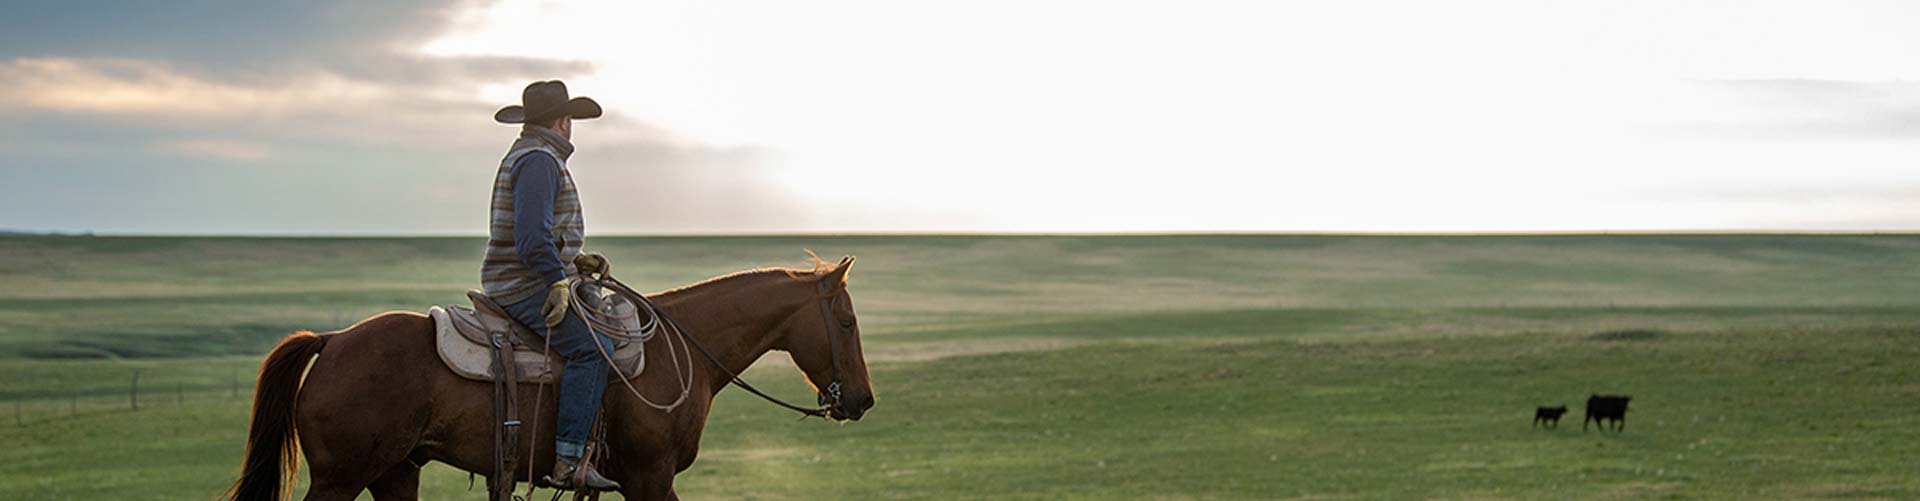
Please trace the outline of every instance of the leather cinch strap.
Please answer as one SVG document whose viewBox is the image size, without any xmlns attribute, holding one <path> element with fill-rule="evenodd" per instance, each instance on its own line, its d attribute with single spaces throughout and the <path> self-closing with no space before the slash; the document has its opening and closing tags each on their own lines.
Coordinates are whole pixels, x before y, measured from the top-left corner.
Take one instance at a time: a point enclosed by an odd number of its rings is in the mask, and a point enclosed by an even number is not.
<svg viewBox="0 0 1920 501">
<path fill-rule="evenodd" d="M 498 424 L 495 428 L 495 471 L 489 478 L 489 499 L 493 501 L 513 501 L 512 493 L 515 482 L 514 472 L 518 458 L 517 451 L 520 423 L 516 394 L 518 369 L 514 361 L 511 347 L 507 346 L 503 334 L 495 332 L 488 346 L 494 356 L 495 416 Z"/>
</svg>

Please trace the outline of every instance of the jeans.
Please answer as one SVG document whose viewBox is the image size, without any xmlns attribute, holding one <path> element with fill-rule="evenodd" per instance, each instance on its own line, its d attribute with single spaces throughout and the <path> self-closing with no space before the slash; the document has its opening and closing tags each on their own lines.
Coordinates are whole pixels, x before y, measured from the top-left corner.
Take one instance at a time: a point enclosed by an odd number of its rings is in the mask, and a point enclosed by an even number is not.
<svg viewBox="0 0 1920 501">
<path fill-rule="evenodd" d="M 551 348 L 567 360 L 559 381 L 558 410 L 555 453 L 563 457 L 577 458 L 582 455 L 595 417 L 599 409 L 608 378 L 609 364 L 595 345 L 596 340 L 610 355 L 614 348 L 611 339 L 591 332 L 585 322 L 570 308 L 563 321 L 549 333 L 541 311 L 547 299 L 545 293 L 503 307 L 515 320 L 548 338 Z"/>
</svg>

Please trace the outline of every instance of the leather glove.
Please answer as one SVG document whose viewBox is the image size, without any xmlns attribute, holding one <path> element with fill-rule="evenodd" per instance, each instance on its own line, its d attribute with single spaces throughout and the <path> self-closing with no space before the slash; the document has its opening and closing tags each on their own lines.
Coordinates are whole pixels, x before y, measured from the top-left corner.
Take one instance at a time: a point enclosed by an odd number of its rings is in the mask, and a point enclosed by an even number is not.
<svg viewBox="0 0 1920 501">
<path fill-rule="evenodd" d="M 548 329 L 556 328 L 563 320 L 570 308 L 571 296 L 571 279 L 570 277 L 554 283 L 550 286 L 542 310 Z"/>
<path fill-rule="evenodd" d="M 598 253 L 584 253 L 579 255 L 574 259 L 574 263 L 578 272 L 582 274 L 591 275 L 597 275 L 602 278 L 610 276 L 611 268 L 611 264 L 609 259 L 603 255 Z"/>
</svg>

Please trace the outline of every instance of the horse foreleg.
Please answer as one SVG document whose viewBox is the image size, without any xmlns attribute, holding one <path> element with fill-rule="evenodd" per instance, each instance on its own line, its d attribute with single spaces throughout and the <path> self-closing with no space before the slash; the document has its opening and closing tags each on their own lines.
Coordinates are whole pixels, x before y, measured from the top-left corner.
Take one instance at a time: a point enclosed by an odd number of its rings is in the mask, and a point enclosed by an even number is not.
<svg viewBox="0 0 1920 501">
<path fill-rule="evenodd" d="M 368 487 L 376 501 L 414 501 L 418 499 L 419 489 L 420 469 L 409 462 L 402 462 L 390 468 Z"/>
</svg>

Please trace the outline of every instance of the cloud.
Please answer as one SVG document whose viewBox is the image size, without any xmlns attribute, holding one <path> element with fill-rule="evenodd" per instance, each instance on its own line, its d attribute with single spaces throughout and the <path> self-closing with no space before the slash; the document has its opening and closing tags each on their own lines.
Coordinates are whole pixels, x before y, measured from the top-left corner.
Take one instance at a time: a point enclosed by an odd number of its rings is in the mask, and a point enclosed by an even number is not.
<svg viewBox="0 0 1920 501">
<path fill-rule="evenodd" d="M 329 73 L 314 71 L 288 76 L 288 85 L 244 85 L 206 79 L 182 73 L 165 62 L 121 59 L 81 60 L 58 58 L 18 59 L 0 64 L 0 111 L 74 113 L 113 116 L 171 118 L 216 118 L 269 115 L 321 111 L 344 104 L 360 104 L 382 96 L 385 92 L 373 84 L 348 80 Z"/>
<path fill-rule="evenodd" d="M 565 76 L 591 68 L 583 63 L 544 61 L 514 61 L 510 58 L 463 57 L 453 58 L 423 57 L 409 64 L 422 80 L 412 81 L 390 74 L 386 80 L 362 80 L 321 66 L 290 67 L 274 80 L 234 80 L 188 71 L 168 61 L 106 59 L 36 58 L 0 62 L 0 117 L 54 114 L 66 114 L 119 123 L 171 128 L 214 125 L 268 129 L 294 137 L 316 135 L 380 141 L 384 138 L 432 139 L 449 137 L 444 128 L 447 123 L 488 123 L 492 110 L 504 104 L 482 99 L 480 89 L 488 85 L 531 80 L 528 74 Z"/>
<path fill-rule="evenodd" d="M 1724 25 L 1722 12 L 1673 12 L 1665 6 L 1585 8 L 1493 4 L 1425 9 L 1420 16 L 1382 20 L 1375 5 L 1111 7 L 1064 39 L 1056 27 L 1084 16 L 1087 6 L 924 8 L 623 3 L 567 4 L 424 0 L 323 2 L 190 0 L 123 3 L 76 0 L 12 5 L 0 20 L 0 159 L 0 184 L 20 192 L 0 199 L 0 226 L 213 232 L 481 232 L 489 177 L 515 131 L 489 119 L 532 79 L 561 78 L 607 105 L 608 117 L 581 125 L 576 164 L 596 232 L 834 229 L 1107 229 L 1600 228 L 1620 224 L 1706 226 L 1719 222 L 1629 203 L 1649 187 L 1700 187 L 1685 203 L 1744 207 L 1777 197 L 1712 191 L 1724 186 L 1794 186 L 1822 178 L 1911 180 L 1914 155 L 1901 143 L 1920 121 L 1920 97 L 1911 84 L 1857 80 L 1738 80 L 1672 85 L 1681 76 L 1796 75 L 1824 78 L 1902 78 L 1899 27 L 1862 31 L 1850 23 L 1733 51 L 1725 42 L 1778 33 L 1770 24 Z M 1837 189 L 1816 199 L 1844 203 L 1853 192 Z M 1795 14 L 1759 9 L 1764 18 L 1800 19 Z M 528 37 L 528 27 L 567 27 Z M 1849 36 L 1896 36 L 1893 44 Z"/>
<path fill-rule="evenodd" d="M 588 204 L 593 231 L 614 233 L 653 232 L 729 232 L 776 231 L 804 226 L 813 217 L 795 191 L 806 187 L 778 183 L 773 176 L 775 153 L 758 147 L 720 147 L 665 141 L 655 138 L 597 140 L 591 126 L 576 125 L 579 150 L 569 164 Z"/>
<path fill-rule="evenodd" d="M 272 155 L 272 151 L 267 145 L 256 142 L 221 139 L 191 139 L 150 143 L 148 150 L 158 153 L 187 157 L 206 158 L 247 162 L 259 162 L 269 159 Z"/>
<path fill-rule="evenodd" d="M 517 130 L 491 121 L 494 110 L 518 97 L 520 85 L 535 79 L 590 77 L 599 68 L 586 61 L 487 54 L 427 54 L 416 50 L 425 40 L 441 35 L 466 2 L 414 2 L 366 4 L 305 2 L 226 3 L 184 2 L 104 6 L 74 3 L 23 6 L 0 21 L 0 154 L 0 186 L 21 187 L 23 194 L 0 201 L 0 226 L 53 226 L 124 231 L 348 233 L 484 232 L 471 222 L 485 202 L 493 169 Z M 614 108 L 606 117 L 582 125 L 580 172 L 598 182 L 588 187 L 596 232 L 778 230 L 779 222 L 804 217 L 799 205 L 768 174 L 771 151 L 751 146 L 714 146 L 680 136 L 629 110 Z M 157 196 L 154 190 L 220 194 L 206 197 Z M 98 208 L 74 201 L 109 201 Z"/>
<path fill-rule="evenodd" d="M 1806 79 L 1739 79 L 1705 81 L 1705 93 L 1683 107 L 1671 130 L 1686 135 L 1702 135 L 1711 137 L 1768 141 L 1794 140 L 1807 141 L 1901 141 L 1920 140 L 1920 81 L 1861 81 Z"/>
<path fill-rule="evenodd" d="M 482 146 L 499 127 L 490 121 L 492 111 L 503 104 L 482 99 L 479 89 L 500 80 L 480 78 L 476 69 L 472 81 L 430 83 L 360 80 L 318 65 L 289 69 L 275 81 L 225 79 L 189 71 L 169 62 L 116 59 L 35 58 L 0 62 L 0 119 L 55 116 L 92 123 L 97 129 L 126 128 L 142 130 L 161 141 L 186 138 L 222 137 L 281 144 L 328 142 L 372 146 L 419 148 Z M 501 64 L 493 59 L 471 58 L 439 62 L 442 67 L 481 68 Z"/>
<path fill-rule="evenodd" d="M 339 140 L 386 143 L 463 141 L 483 129 L 492 110 L 502 104 L 487 91 L 536 79 L 578 77 L 595 70 L 585 61 L 485 55 L 453 56 L 422 54 L 417 47 L 447 31 L 460 14 L 480 4 L 462 0 L 409 0 L 389 2 L 317 2 L 269 1 L 239 3 L 195 0 L 159 3 L 98 3 L 83 1 L 16 6 L 0 23 L 0 119 L 61 113 L 121 125 L 150 128 L 160 135 L 206 136 L 195 128 L 243 129 L 263 140 Z"/>
<path fill-rule="evenodd" d="M 1693 202 L 1698 201 L 1769 204 L 1795 206 L 1819 204 L 1895 204 L 1920 206 L 1920 183 L 1909 178 L 1865 176 L 1848 176 L 1816 180 L 1749 180 L 1742 182 L 1711 185 L 1671 186 L 1648 190 L 1644 194 L 1648 200 L 1663 202 Z"/>
<path fill-rule="evenodd" d="M 77 0 L 10 6 L 8 16 L 0 19 L 0 58 L 68 57 L 160 60 L 205 73 L 231 76 L 273 73 L 286 66 L 312 62 L 326 67 L 373 69 L 350 63 L 378 59 L 381 54 L 405 49 L 445 31 L 459 13 L 478 5 L 466 0 L 413 0 L 314 2 L 283 0 L 232 2 L 213 0 L 186 0 L 167 2 L 132 2 Z"/>
</svg>

